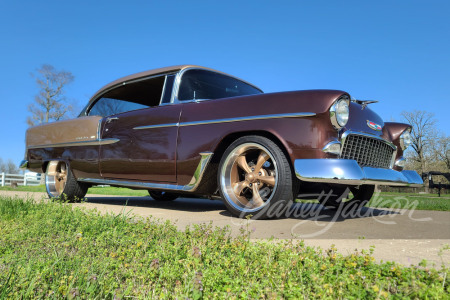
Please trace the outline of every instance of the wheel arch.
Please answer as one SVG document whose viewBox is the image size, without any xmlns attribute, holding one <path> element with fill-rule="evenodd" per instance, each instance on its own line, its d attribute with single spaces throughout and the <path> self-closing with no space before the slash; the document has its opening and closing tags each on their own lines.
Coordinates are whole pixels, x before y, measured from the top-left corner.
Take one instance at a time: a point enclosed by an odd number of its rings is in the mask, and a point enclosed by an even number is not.
<svg viewBox="0 0 450 300">
<path fill-rule="evenodd" d="M 283 151 L 287 158 L 290 158 L 289 149 L 286 143 L 287 142 L 274 133 L 269 131 L 261 130 L 252 130 L 248 131 L 242 131 L 230 133 L 220 140 L 213 152 L 214 154 L 211 160 L 213 162 L 219 162 L 227 148 L 237 139 L 246 136 L 253 136 L 251 135 L 266 137 L 279 146 L 282 151 Z M 290 159 L 288 159 L 290 164 L 292 165 Z"/>
<path fill-rule="evenodd" d="M 227 148 L 237 139 L 246 136 L 261 136 L 267 138 L 276 144 L 283 152 L 288 159 L 292 172 L 294 169 L 290 157 L 288 149 L 284 140 L 275 134 L 269 131 L 261 130 L 249 130 L 247 131 L 241 131 L 233 132 L 228 134 L 219 141 L 214 149 L 212 157 L 209 164 L 206 169 L 203 178 L 214 178 L 214 180 L 208 180 L 204 181 L 200 184 L 199 189 L 195 192 L 198 194 L 207 195 L 211 195 L 215 194 L 218 190 L 217 180 L 216 182 L 215 178 L 217 177 L 218 167 L 221 159 Z"/>
</svg>

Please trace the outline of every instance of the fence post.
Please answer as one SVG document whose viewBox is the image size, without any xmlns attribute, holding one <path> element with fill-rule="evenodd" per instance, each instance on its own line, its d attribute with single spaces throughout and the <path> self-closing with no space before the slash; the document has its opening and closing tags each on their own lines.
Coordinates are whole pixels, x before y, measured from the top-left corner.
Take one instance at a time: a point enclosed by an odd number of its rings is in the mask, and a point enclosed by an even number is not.
<svg viewBox="0 0 450 300">
<path fill-rule="evenodd" d="M 5 185 L 5 174 L 3 171 L 1 174 L 2 177 L 1 182 L 1 186 L 4 187 Z"/>
<path fill-rule="evenodd" d="M 22 185 L 27 186 L 27 176 L 28 175 L 24 174 L 24 181 L 23 179 L 24 184 Z"/>
</svg>

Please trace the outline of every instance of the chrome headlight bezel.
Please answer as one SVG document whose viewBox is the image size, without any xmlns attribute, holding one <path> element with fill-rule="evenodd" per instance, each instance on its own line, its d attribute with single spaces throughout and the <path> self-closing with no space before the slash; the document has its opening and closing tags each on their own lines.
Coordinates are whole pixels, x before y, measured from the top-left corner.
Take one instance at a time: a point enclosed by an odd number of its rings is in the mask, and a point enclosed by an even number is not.
<svg viewBox="0 0 450 300">
<path fill-rule="evenodd" d="M 411 128 L 407 128 L 400 136 L 400 145 L 402 149 L 403 150 L 407 149 L 412 143 Z"/>
<path fill-rule="evenodd" d="M 330 111 L 330 119 L 332 124 L 335 129 L 339 129 L 343 127 L 347 124 L 349 117 L 349 108 L 350 100 L 348 96 L 344 95 L 334 102 L 329 111 Z"/>
</svg>

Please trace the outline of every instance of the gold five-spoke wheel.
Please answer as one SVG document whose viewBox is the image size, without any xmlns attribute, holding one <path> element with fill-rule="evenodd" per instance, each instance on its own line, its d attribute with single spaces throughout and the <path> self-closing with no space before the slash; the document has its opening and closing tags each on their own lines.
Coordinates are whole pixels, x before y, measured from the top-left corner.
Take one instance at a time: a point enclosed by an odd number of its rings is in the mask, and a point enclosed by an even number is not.
<svg viewBox="0 0 450 300">
<path fill-rule="evenodd" d="M 246 136 L 238 139 L 228 147 L 223 156 L 219 166 L 218 179 L 219 189 L 222 197 L 227 207 L 232 214 L 239 217 L 244 217 L 251 215 L 255 218 L 277 217 L 269 215 L 269 209 L 278 203 L 277 208 L 282 209 L 284 204 L 292 200 L 292 176 L 290 166 L 282 150 L 272 141 L 267 138 L 259 136 Z M 273 214 L 281 213 L 281 211 L 277 211 Z"/>
<path fill-rule="evenodd" d="M 245 206 L 251 209 L 263 206 L 269 195 L 272 193 L 276 183 L 276 167 L 273 162 L 266 149 L 261 149 L 261 145 L 247 144 L 241 148 L 237 157 L 234 162 L 229 162 L 231 166 L 230 179 L 230 183 L 234 193 L 240 204 Z M 261 195 L 263 190 L 265 192 Z M 266 195 L 265 199 L 262 198 Z"/>
<path fill-rule="evenodd" d="M 47 168 L 46 179 L 46 184 L 48 193 L 53 197 L 58 197 L 62 195 L 64 191 L 67 181 L 67 167 L 65 162 L 59 161 L 53 161 L 49 163 Z"/>
<path fill-rule="evenodd" d="M 62 197 L 66 200 L 73 201 L 80 201 L 85 195 L 89 186 L 86 184 L 81 182 L 77 182 L 76 178 L 73 175 L 66 162 L 62 161 L 50 161 L 47 166 L 46 175 L 45 181 L 46 185 L 47 192 L 50 198 L 55 198 Z"/>
</svg>

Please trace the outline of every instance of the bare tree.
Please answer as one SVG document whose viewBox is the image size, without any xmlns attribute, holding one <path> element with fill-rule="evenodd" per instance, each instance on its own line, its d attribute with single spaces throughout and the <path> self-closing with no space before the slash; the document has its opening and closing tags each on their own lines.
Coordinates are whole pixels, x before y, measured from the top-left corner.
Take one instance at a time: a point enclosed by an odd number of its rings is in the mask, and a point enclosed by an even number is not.
<svg viewBox="0 0 450 300">
<path fill-rule="evenodd" d="M 441 134 L 441 136 L 437 138 L 434 142 L 432 142 L 433 155 L 435 160 L 444 164 L 447 172 L 450 172 L 450 137 L 443 134 Z"/>
<path fill-rule="evenodd" d="M 3 172 L 9 174 L 19 174 L 20 172 L 20 170 L 16 164 L 10 159 L 9 159 L 5 164 L 1 158 L 0 159 L 0 172 Z"/>
<path fill-rule="evenodd" d="M 411 136 L 412 134 L 412 147 L 414 151 L 413 155 L 409 155 L 414 161 L 418 163 L 420 173 L 425 172 L 426 168 L 427 162 L 431 153 L 431 147 L 430 145 L 435 138 L 436 134 L 434 114 L 425 111 L 419 110 L 415 110 L 412 112 L 403 111 L 401 114 L 402 116 L 412 127 Z"/>
<path fill-rule="evenodd" d="M 27 119 L 27 124 L 31 126 L 60 120 L 69 112 L 73 110 L 72 105 L 68 104 L 64 89 L 66 85 L 71 83 L 74 79 L 74 77 L 71 72 L 57 70 L 51 65 L 44 64 L 37 70 L 37 74 L 32 74 L 36 78 L 36 82 L 39 87 L 39 92 L 35 97 L 34 103 L 33 103 L 28 106 L 28 111 L 32 113 Z"/>
</svg>

